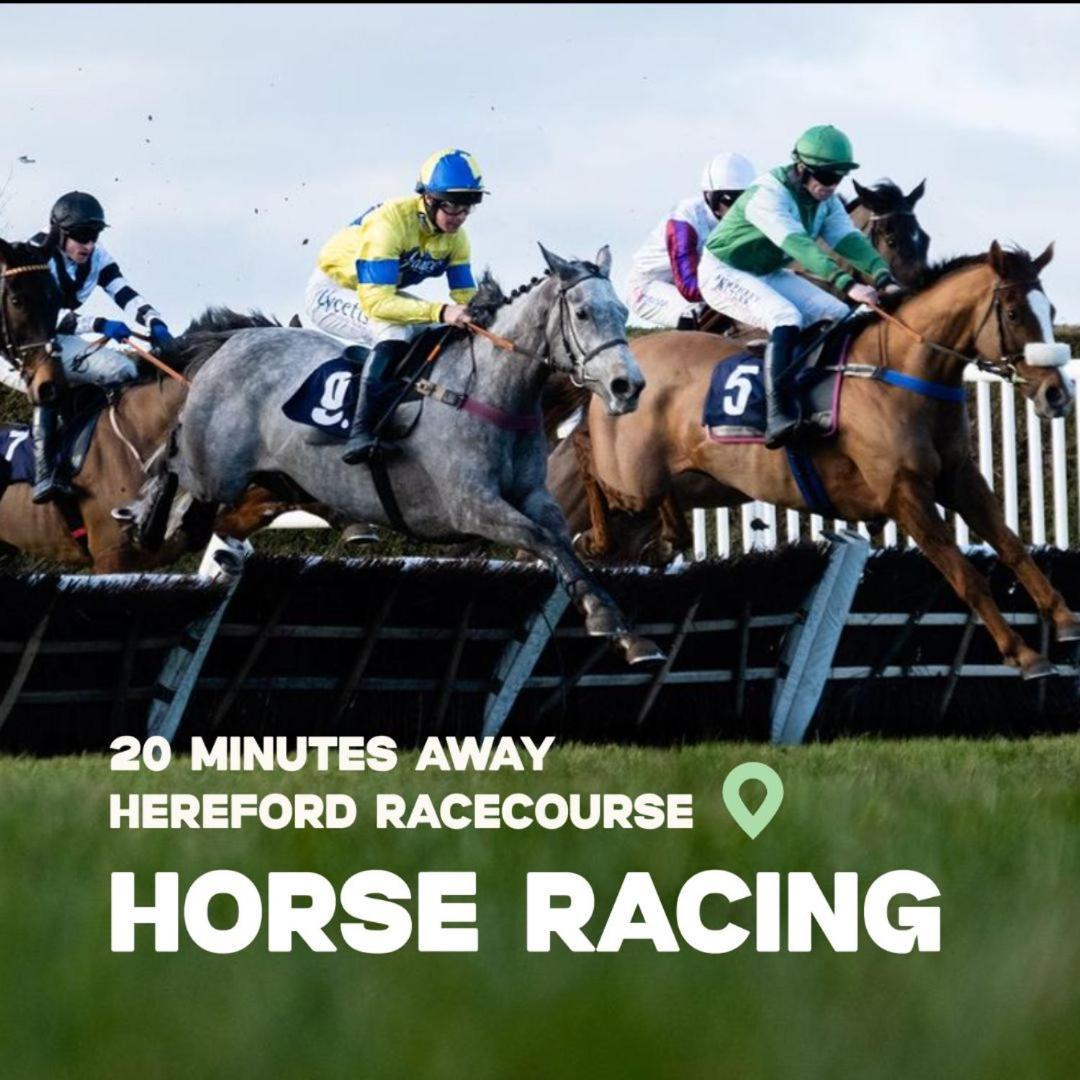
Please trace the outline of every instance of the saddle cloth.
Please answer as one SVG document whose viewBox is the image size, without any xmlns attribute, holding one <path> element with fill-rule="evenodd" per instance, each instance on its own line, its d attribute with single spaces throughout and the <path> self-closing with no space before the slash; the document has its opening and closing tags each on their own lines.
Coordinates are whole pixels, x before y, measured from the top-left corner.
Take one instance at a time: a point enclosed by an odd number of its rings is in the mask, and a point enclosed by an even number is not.
<svg viewBox="0 0 1080 1080">
<path fill-rule="evenodd" d="M 359 384 L 370 350 L 362 345 L 347 347 L 341 356 L 323 363 L 310 374 L 282 407 L 283 414 L 295 422 L 314 428 L 335 440 L 347 440 L 356 406 Z M 445 328 L 436 328 L 426 332 L 412 342 L 393 342 L 394 353 L 391 357 L 381 387 L 379 416 L 395 407 L 395 427 L 402 421 L 406 429 L 411 430 L 416 418 L 413 414 L 419 408 L 405 411 L 410 414 L 406 417 L 397 416 L 403 407 L 418 400 L 421 396 L 412 389 L 398 402 L 403 387 L 425 363 L 434 346 L 445 334 Z M 386 434 L 401 437 L 392 426 Z"/>
<path fill-rule="evenodd" d="M 59 458 L 66 466 L 67 475 L 74 479 L 81 471 L 99 418 L 108 398 L 98 387 L 86 385 L 74 389 L 64 411 L 68 413 L 59 434 Z M 18 424 L 0 424 L 0 495 L 12 483 L 34 483 L 33 443 L 30 426 Z"/>
<path fill-rule="evenodd" d="M 763 442 L 766 427 L 763 373 L 764 358 L 760 353 L 747 350 L 719 361 L 713 371 L 704 404 L 702 422 L 711 441 L 726 443 L 746 443 Z M 786 378 L 800 406 L 802 421 L 800 437 L 812 439 L 823 439 L 834 435 L 838 426 L 842 376 L 840 371 L 846 359 L 848 342 L 846 338 L 833 344 L 828 341 L 787 372 Z"/>
</svg>

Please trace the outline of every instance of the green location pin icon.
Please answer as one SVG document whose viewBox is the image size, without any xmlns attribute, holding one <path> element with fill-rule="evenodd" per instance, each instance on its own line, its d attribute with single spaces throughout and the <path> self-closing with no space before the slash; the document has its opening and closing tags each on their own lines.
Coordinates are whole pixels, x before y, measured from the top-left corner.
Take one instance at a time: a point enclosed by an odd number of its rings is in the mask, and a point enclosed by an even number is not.
<svg viewBox="0 0 1080 1080">
<path fill-rule="evenodd" d="M 780 777 L 770 766 L 757 762 L 746 762 L 735 767 L 727 776 L 723 784 L 722 795 L 724 803 L 735 822 L 752 839 L 756 838 L 773 819 L 783 800 L 784 786 Z M 761 781 L 765 788 L 765 798 L 755 811 L 751 812 L 742 799 L 740 792 L 745 783 L 751 780 Z"/>
</svg>

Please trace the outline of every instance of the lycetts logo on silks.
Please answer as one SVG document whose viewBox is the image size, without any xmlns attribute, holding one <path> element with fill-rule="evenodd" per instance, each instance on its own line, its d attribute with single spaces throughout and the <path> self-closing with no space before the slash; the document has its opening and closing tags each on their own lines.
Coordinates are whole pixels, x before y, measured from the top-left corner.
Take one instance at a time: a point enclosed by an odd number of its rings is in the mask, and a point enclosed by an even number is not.
<svg viewBox="0 0 1080 1080">
<path fill-rule="evenodd" d="M 650 872 L 625 872 L 599 934 L 586 932 L 597 913 L 595 887 L 586 875 L 567 871 L 526 872 L 524 945 L 527 952 L 611 953 L 632 941 L 651 943 L 658 952 L 728 953 L 752 941 L 756 952 L 811 953 L 815 926 L 833 952 L 857 952 L 862 928 L 873 947 L 891 953 L 940 952 L 940 928 L 939 889 L 927 875 L 907 868 L 882 872 L 862 890 L 858 872 L 835 870 L 829 886 L 811 871 L 781 871 L 755 869 L 752 883 L 728 869 L 704 869 L 681 884 L 672 911 L 666 908 Z M 179 950 L 181 924 L 193 946 L 214 953 L 242 952 L 262 937 L 271 952 L 339 950 L 328 930 L 333 924 L 346 948 L 365 953 L 392 953 L 414 942 L 419 952 L 476 952 L 481 950 L 475 871 L 418 871 L 414 888 L 404 876 L 380 868 L 351 873 L 339 889 L 321 873 L 281 871 L 267 873 L 264 888 L 238 870 L 214 869 L 196 877 L 181 890 L 180 874 L 166 870 L 154 873 L 151 903 L 136 903 L 136 874 L 122 871 L 111 874 L 112 951 L 135 951 L 137 925 L 152 926 L 155 952 Z M 694 796 L 687 793 L 575 793 L 483 792 L 470 788 L 448 794 L 376 792 L 365 815 L 362 800 L 345 792 L 112 793 L 109 812 L 111 829 L 351 829 L 362 823 L 379 830 L 693 830 Z M 391 737 L 328 737 L 192 739 L 191 772 L 389 772 L 399 765 L 397 746 Z M 431 738 L 425 740 L 412 766 L 414 772 L 541 772 L 555 738 Z M 774 821 L 784 801 L 784 784 L 774 769 L 757 761 L 732 768 L 722 784 L 722 805 L 751 843 Z M 169 743 L 155 736 L 142 743 L 126 735 L 114 741 L 113 770 L 164 772 L 173 762 Z M 721 902 L 753 901 L 753 932 L 734 922 L 705 917 Z M 231 926 L 218 926 L 209 909 L 220 896 L 232 900 L 237 914 Z M 760 785 L 765 793 L 752 810 L 743 794 L 747 785 Z M 137 890 L 145 900 L 151 891 L 148 881 Z"/>
</svg>

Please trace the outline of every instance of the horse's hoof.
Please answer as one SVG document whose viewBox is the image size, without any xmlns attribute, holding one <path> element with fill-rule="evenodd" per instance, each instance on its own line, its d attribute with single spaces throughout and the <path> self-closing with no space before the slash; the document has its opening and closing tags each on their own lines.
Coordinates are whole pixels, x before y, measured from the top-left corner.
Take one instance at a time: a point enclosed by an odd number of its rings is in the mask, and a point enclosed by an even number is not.
<svg viewBox="0 0 1080 1080">
<path fill-rule="evenodd" d="M 1023 681 L 1029 681 L 1047 677 L 1056 674 L 1056 667 L 1046 659 L 1042 657 L 1038 658 L 1022 666 L 1021 670 Z"/>
<path fill-rule="evenodd" d="M 1068 642 L 1080 640 L 1080 622 L 1075 621 L 1064 627 L 1056 627 L 1055 632 L 1057 642 Z"/>
<path fill-rule="evenodd" d="M 619 639 L 619 645 L 623 649 L 626 662 L 631 666 L 650 663 L 660 663 L 667 659 L 665 655 L 654 642 L 646 638 L 631 635 Z"/>
</svg>

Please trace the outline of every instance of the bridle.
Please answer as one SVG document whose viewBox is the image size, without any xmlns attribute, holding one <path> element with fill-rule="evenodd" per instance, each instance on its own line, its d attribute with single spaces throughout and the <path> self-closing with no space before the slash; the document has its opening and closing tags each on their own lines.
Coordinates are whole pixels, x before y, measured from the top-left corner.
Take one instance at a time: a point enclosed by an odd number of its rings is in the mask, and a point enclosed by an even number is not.
<svg viewBox="0 0 1080 1080">
<path fill-rule="evenodd" d="M 590 350 L 586 351 L 574 326 L 570 311 L 569 292 L 586 281 L 604 276 L 597 272 L 588 271 L 578 275 L 572 280 L 560 286 L 558 297 L 559 309 L 560 335 L 564 349 L 571 362 L 572 366 L 569 376 L 575 386 L 582 387 L 588 382 L 598 381 L 587 374 L 587 365 L 601 353 L 613 347 L 624 346 L 628 347 L 628 341 L 624 336 L 608 340 Z"/>
<path fill-rule="evenodd" d="M 31 264 L 12 268 L 6 268 L 0 272 L 0 346 L 12 364 L 21 371 L 23 365 L 20 359 L 20 354 L 36 349 L 52 347 L 52 338 L 45 341 L 20 344 L 15 343 L 9 324 L 6 306 L 7 299 L 5 294 L 8 287 L 8 279 L 31 272 L 50 272 L 50 267 L 46 264 Z"/>
<path fill-rule="evenodd" d="M 1009 288 L 1024 288 L 1029 290 L 1039 285 L 1038 279 L 1024 281 L 1002 282 L 994 286 L 990 303 L 973 336 L 973 342 L 977 342 L 982 331 L 992 314 L 996 316 L 1000 358 L 996 361 L 992 361 L 976 353 L 973 363 L 981 370 L 997 376 L 1015 385 L 1021 385 L 1027 382 L 1018 372 L 1016 365 L 1023 360 L 1024 354 L 1023 349 L 1013 353 L 1006 352 L 1006 329 L 1004 321 L 1001 293 Z"/>
<path fill-rule="evenodd" d="M 628 340 L 624 337 L 610 339 L 587 351 L 574 328 L 569 308 L 568 293 L 586 280 L 604 278 L 602 274 L 594 270 L 587 270 L 559 286 L 558 298 L 560 339 L 572 365 L 569 377 L 575 386 L 582 387 L 588 382 L 600 381 L 587 373 L 587 365 L 601 353 L 613 347 L 628 346 Z M 556 365 L 550 353 L 540 354 L 495 334 L 469 321 L 466 325 L 472 333 L 485 337 L 504 351 L 519 353 L 555 370 Z"/>
</svg>

